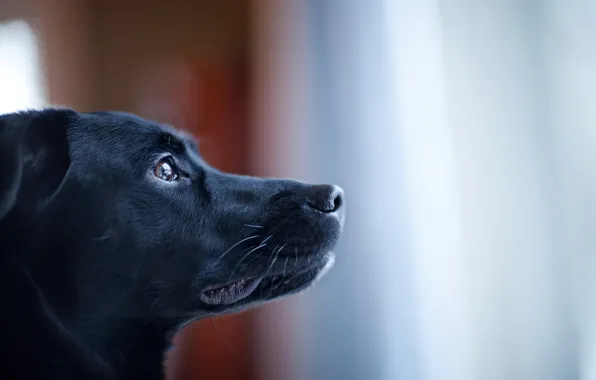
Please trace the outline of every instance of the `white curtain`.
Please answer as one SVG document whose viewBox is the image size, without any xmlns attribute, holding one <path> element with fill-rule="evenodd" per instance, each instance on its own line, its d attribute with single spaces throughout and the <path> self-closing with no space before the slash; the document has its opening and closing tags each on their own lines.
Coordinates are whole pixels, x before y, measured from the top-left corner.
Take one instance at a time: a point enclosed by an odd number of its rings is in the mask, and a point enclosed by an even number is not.
<svg viewBox="0 0 596 380">
<path fill-rule="evenodd" d="M 346 234 L 338 249 L 337 266 L 319 286 L 296 301 L 286 301 L 292 316 L 286 326 L 300 337 L 292 342 L 296 361 L 292 371 L 295 379 L 464 380 L 591 380 L 596 378 L 596 106 L 596 6 L 590 1 L 448 0 L 313 0 L 300 2 L 300 46 L 282 39 L 277 53 L 301 56 L 301 65 L 284 66 L 283 76 L 300 76 L 299 92 L 290 85 L 278 87 L 290 94 L 300 94 L 298 102 L 285 102 L 288 133 L 279 137 L 294 153 L 283 164 L 283 174 L 298 173 L 303 179 L 338 183 L 345 187 L 348 207 Z"/>
<path fill-rule="evenodd" d="M 36 108 L 45 105 L 45 91 L 41 69 L 38 45 L 36 36 L 31 27 L 23 20 L 12 20 L 0 22 L 0 113 L 7 113 L 29 108 Z"/>
</svg>

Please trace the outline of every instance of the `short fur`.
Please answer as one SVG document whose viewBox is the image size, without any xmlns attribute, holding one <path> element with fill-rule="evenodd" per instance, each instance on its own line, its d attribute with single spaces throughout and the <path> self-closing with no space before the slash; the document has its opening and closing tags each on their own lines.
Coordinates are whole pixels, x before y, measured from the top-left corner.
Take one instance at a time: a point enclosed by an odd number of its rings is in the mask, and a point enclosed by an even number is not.
<svg viewBox="0 0 596 380">
<path fill-rule="evenodd" d="M 80 113 L 67 109 L 50 109 L 0 115 L 0 293 L 3 308 L 0 319 L 4 331 L 0 340 L 0 372 L 2 379 L 161 379 L 163 355 L 173 334 L 188 321 L 235 311 L 309 288 L 333 263 L 332 247 L 337 243 L 343 224 L 343 194 L 340 188 L 327 185 L 310 185 L 292 180 L 256 178 L 223 173 L 204 163 L 193 140 L 169 127 L 128 114 L 112 112 Z M 248 297 L 233 303 L 212 304 L 200 297 L 206 289 L 247 278 L 262 278 L 260 285 Z M 164 155 L 169 156 L 180 177 L 170 183 L 155 176 L 154 168 Z"/>
</svg>

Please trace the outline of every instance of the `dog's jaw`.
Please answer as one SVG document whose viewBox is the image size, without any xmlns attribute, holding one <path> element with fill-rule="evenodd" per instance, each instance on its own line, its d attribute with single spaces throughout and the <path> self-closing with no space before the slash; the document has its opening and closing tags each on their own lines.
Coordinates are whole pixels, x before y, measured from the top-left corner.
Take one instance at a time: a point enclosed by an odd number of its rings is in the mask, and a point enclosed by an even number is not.
<svg viewBox="0 0 596 380">
<path fill-rule="evenodd" d="M 331 251 L 326 255 L 327 261 L 323 268 L 320 271 L 313 281 L 312 280 L 311 286 L 315 285 L 318 281 L 324 277 L 333 267 L 335 264 L 335 253 Z"/>
<path fill-rule="evenodd" d="M 331 251 L 324 256 L 326 261 L 323 267 L 322 267 L 314 278 L 310 283 L 297 290 L 291 293 L 296 295 L 304 292 L 316 285 L 333 267 L 335 264 L 335 253 Z"/>
</svg>

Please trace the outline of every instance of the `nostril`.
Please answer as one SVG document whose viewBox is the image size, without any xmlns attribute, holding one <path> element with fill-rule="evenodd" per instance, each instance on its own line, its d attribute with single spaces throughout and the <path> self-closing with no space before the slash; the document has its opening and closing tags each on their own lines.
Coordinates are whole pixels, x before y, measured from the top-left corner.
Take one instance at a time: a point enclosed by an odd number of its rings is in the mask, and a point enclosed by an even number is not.
<svg viewBox="0 0 596 380">
<path fill-rule="evenodd" d="M 340 187 L 333 185 L 320 185 L 311 187 L 311 192 L 307 204 L 312 208 L 324 213 L 332 213 L 337 211 L 344 205 L 343 195 L 343 191 Z"/>
<path fill-rule="evenodd" d="M 340 209 L 343 205 L 343 191 L 337 191 L 334 196 L 333 203 L 333 210 L 332 208 L 331 212 L 334 212 Z"/>
</svg>

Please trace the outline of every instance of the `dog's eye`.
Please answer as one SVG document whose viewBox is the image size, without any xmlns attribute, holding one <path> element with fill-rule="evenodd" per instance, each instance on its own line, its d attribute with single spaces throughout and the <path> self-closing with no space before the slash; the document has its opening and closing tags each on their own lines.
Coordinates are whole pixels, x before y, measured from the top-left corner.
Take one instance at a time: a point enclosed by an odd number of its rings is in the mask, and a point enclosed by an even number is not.
<svg viewBox="0 0 596 380">
<path fill-rule="evenodd" d="M 169 182 L 173 181 L 178 178 L 177 174 L 174 167 L 169 158 L 164 158 L 155 166 L 154 171 L 154 175 L 160 179 Z"/>
</svg>

